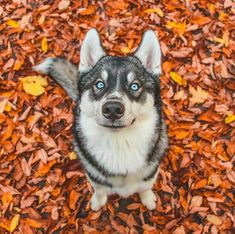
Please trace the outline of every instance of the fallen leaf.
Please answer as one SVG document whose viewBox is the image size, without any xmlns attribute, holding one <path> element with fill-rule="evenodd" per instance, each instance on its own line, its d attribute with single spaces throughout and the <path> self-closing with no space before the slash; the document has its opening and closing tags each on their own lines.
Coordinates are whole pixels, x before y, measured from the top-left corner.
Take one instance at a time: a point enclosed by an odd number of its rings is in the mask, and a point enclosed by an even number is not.
<svg viewBox="0 0 235 234">
<path fill-rule="evenodd" d="M 161 17 L 165 16 L 164 15 L 163 11 L 159 8 L 154 8 L 152 9 L 148 9 L 143 12 L 148 13 L 156 13 Z"/>
<path fill-rule="evenodd" d="M 70 0 L 63 0 L 59 2 L 58 5 L 58 9 L 61 10 L 66 10 L 70 4 Z"/>
<path fill-rule="evenodd" d="M 189 100 L 191 104 L 192 105 L 196 104 L 203 103 L 206 101 L 209 96 L 208 92 L 204 91 L 200 86 L 197 86 L 196 90 L 194 87 L 190 86 L 189 89 L 189 93 L 193 96 L 189 98 Z"/>
<path fill-rule="evenodd" d="M 207 220 L 211 223 L 217 226 L 220 226 L 222 223 L 222 221 L 218 216 L 214 215 L 207 215 Z"/>
<path fill-rule="evenodd" d="M 196 195 L 198 196 L 193 196 L 190 203 L 190 209 L 192 209 L 194 207 L 199 207 L 202 205 L 203 197 L 201 196 Z"/>
<path fill-rule="evenodd" d="M 22 82 L 24 91 L 29 94 L 35 96 L 39 96 L 45 92 L 45 88 L 44 87 L 48 85 L 47 79 L 40 76 L 28 76 L 26 77 L 20 78 L 21 82 Z"/>
<path fill-rule="evenodd" d="M 20 215 L 18 214 L 14 216 L 11 222 L 10 227 L 10 232 L 13 232 L 15 230 L 19 223 L 20 217 Z"/>
<path fill-rule="evenodd" d="M 3 213 L 5 213 L 8 208 L 10 204 L 13 199 L 13 197 L 11 193 L 10 192 L 6 192 L 4 193 L 3 194 L 2 199 Z"/>
<path fill-rule="evenodd" d="M 182 86 L 186 86 L 187 83 L 186 82 L 178 73 L 174 72 L 170 72 L 170 76 L 172 80 L 173 80 L 178 84 Z"/>
<path fill-rule="evenodd" d="M 35 172 L 35 177 L 40 177 L 45 175 L 51 168 L 56 162 L 56 160 L 52 160 L 47 163 L 48 164 L 41 163 L 36 173 Z"/>
<path fill-rule="evenodd" d="M 76 204 L 78 200 L 79 196 L 80 198 L 80 193 L 75 190 L 72 190 L 69 195 L 69 205 L 70 209 L 75 210 L 76 208 Z"/>
<path fill-rule="evenodd" d="M 231 114 L 229 114 L 225 119 L 225 123 L 228 124 L 234 121 L 235 121 L 235 115 Z"/>
<path fill-rule="evenodd" d="M 41 43 L 41 47 L 43 52 L 47 52 L 48 51 L 48 47 L 47 38 L 45 37 L 44 36 Z"/>
<path fill-rule="evenodd" d="M 70 160 L 74 160 L 77 159 L 77 154 L 73 151 L 74 152 L 70 152 L 69 155 L 68 155 Z"/>
<path fill-rule="evenodd" d="M 31 172 L 31 168 L 25 158 L 22 158 L 21 163 L 22 170 L 23 172 L 26 176 L 30 176 Z"/>
<path fill-rule="evenodd" d="M 19 28 L 19 23 L 15 21 L 10 19 L 10 21 L 9 19 L 6 23 L 7 25 L 12 27 L 13 28 Z"/>
<path fill-rule="evenodd" d="M 199 181 L 194 185 L 193 189 L 195 190 L 198 189 L 205 187 L 206 183 L 207 185 L 207 180 L 205 179 L 203 179 Z"/>
</svg>

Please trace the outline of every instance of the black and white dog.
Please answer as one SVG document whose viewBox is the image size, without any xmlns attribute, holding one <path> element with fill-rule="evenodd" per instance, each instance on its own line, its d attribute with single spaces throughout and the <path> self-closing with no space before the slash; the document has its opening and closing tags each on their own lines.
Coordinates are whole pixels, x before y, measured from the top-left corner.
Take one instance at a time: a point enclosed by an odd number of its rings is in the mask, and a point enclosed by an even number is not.
<svg viewBox="0 0 235 234">
<path fill-rule="evenodd" d="M 168 141 L 165 124 L 162 118 L 159 75 L 161 74 L 161 53 L 158 40 L 154 32 L 149 30 L 144 33 L 141 44 L 133 56 L 121 57 L 106 55 L 101 44 L 99 33 L 94 29 L 90 29 L 86 35 L 81 48 L 79 69 L 71 63 L 61 58 L 49 58 L 34 68 L 35 70 L 51 76 L 66 90 L 68 94 L 77 104 L 74 118 L 74 145 L 78 156 L 81 160 L 88 178 L 94 190 L 91 200 L 91 206 L 92 210 L 98 210 L 105 205 L 109 194 L 117 193 L 124 197 L 138 192 L 142 203 L 151 210 L 156 208 L 156 197 L 152 190 L 159 171 L 159 164 L 168 146 Z"/>
</svg>

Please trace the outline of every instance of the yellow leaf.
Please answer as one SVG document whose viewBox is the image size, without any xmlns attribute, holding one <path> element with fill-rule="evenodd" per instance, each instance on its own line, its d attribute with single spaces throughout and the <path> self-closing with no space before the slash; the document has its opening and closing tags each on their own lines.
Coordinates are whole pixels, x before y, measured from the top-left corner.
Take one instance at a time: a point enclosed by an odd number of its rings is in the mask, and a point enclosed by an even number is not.
<svg viewBox="0 0 235 234">
<path fill-rule="evenodd" d="M 74 160 L 77 159 L 77 154 L 74 152 L 70 152 L 68 156 L 69 156 L 70 160 Z"/>
<path fill-rule="evenodd" d="M 41 47 L 43 51 L 43 52 L 47 52 L 48 50 L 48 46 L 47 39 L 45 36 L 42 40 Z"/>
<path fill-rule="evenodd" d="M 19 223 L 20 215 L 18 214 L 14 216 L 11 222 L 10 227 L 10 232 L 13 232 L 18 225 Z"/>
<path fill-rule="evenodd" d="M 222 38 L 215 37 L 214 40 L 214 41 L 219 43 L 224 44 L 225 47 L 228 47 L 229 43 L 229 40 L 228 33 L 224 32 L 226 33 L 224 33 Z"/>
<path fill-rule="evenodd" d="M 159 8 L 154 8 L 152 9 L 148 9 L 143 12 L 148 13 L 156 13 L 161 17 L 165 16 L 164 15 L 163 11 Z"/>
<path fill-rule="evenodd" d="M 34 96 L 38 96 L 44 93 L 46 89 L 43 87 L 48 85 L 47 79 L 40 76 L 26 76 L 28 77 L 20 78 L 20 79 L 23 84 L 23 88 L 25 92 Z"/>
<path fill-rule="evenodd" d="M 224 44 L 224 42 L 223 38 L 220 38 L 216 37 L 215 36 L 214 41 L 219 43 Z"/>
<path fill-rule="evenodd" d="M 8 206 L 12 200 L 13 198 L 12 194 L 9 192 L 7 192 L 3 194 L 2 198 L 2 202 L 3 206 L 7 206 L 6 205 Z"/>
<path fill-rule="evenodd" d="M 130 50 L 126 47 L 121 47 L 121 49 L 122 53 L 126 54 L 130 52 Z"/>
<path fill-rule="evenodd" d="M 24 61 L 20 60 L 22 61 L 19 61 L 17 60 L 14 65 L 13 70 L 14 70 L 18 71 L 24 63 Z"/>
<path fill-rule="evenodd" d="M 222 224 L 222 222 L 220 218 L 218 216 L 214 215 L 207 215 L 207 220 L 211 223 L 218 226 Z"/>
<path fill-rule="evenodd" d="M 170 72 L 171 79 L 173 80 L 178 84 L 182 86 L 186 86 L 186 82 L 178 73 L 174 72 Z"/>
<path fill-rule="evenodd" d="M 184 23 L 179 23 L 171 21 L 168 21 L 166 24 L 167 27 L 171 28 L 175 28 L 181 36 L 182 35 L 185 33 L 186 29 L 186 21 L 182 22 Z"/>
<path fill-rule="evenodd" d="M 220 11 L 219 14 L 219 20 L 222 21 L 226 20 L 228 16 L 227 14 L 226 14 L 222 11 Z"/>
<path fill-rule="evenodd" d="M 229 114 L 225 119 L 225 123 L 227 124 L 232 122 L 235 121 L 235 115 L 231 114 Z"/>
<path fill-rule="evenodd" d="M 13 28 L 19 28 L 19 26 L 18 22 L 17 22 L 13 20 L 8 20 L 6 23 L 7 25 L 12 27 Z"/>
<path fill-rule="evenodd" d="M 8 112 L 12 111 L 11 110 L 11 105 L 10 105 L 7 103 L 5 107 L 5 111 Z"/>
<path fill-rule="evenodd" d="M 208 10 L 209 10 L 211 15 L 214 15 L 215 11 L 215 5 L 211 3 L 209 3 L 207 4 Z"/>
</svg>

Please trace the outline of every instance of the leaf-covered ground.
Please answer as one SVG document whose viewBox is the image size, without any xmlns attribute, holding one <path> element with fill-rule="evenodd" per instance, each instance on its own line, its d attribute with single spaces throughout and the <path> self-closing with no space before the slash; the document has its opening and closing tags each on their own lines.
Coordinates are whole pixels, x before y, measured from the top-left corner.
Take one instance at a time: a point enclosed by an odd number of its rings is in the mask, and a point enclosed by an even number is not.
<svg viewBox="0 0 235 234">
<path fill-rule="evenodd" d="M 27 234 L 36 233 L 165 233 L 181 234 L 188 233 L 235 233 L 235 174 L 234 170 L 235 152 L 235 65 L 235 6 L 232 0 L 219 1 L 165 0 L 161 1 L 111 0 L 100 1 L 94 0 L 73 1 L 67 0 L 12 0 L 2 0 L 0 7 L 0 164 L 0 233 L 14 232 Z M 148 211 L 141 204 L 137 195 L 123 199 L 116 195 L 110 197 L 107 205 L 100 212 L 91 212 L 89 200 L 92 190 L 73 151 L 71 129 L 73 104 L 63 90 L 52 80 L 47 77 L 48 85 L 45 79 L 39 96 L 31 95 L 37 83 L 31 78 L 31 84 L 25 88 L 24 77 L 37 75 L 31 67 L 49 56 L 62 56 L 78 64 L 80 46 L 85 33 L 92 27 L 97 28 L 101 35 L 103 43 L 108 52 L 117 55 L 127 55 L 135 50 L 145 29 L 152 29 L 158 34 L 163 54 L 163 72 L 161 79 L 163 106 L 171 146 L 161 165 L 162 169 L 154 188 L 158 198 L 156 211 Z"/>
</svg>

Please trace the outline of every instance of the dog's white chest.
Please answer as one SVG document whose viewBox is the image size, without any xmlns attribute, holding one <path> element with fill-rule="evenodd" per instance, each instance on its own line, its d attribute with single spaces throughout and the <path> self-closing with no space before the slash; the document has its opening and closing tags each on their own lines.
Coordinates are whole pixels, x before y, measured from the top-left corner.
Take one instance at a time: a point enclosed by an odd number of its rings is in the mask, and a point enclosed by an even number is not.
<svg viewBox="0 0 235 234">
<path fill-rule="evenodd" d="M 87 149 L 100 165 L 110 172 L 115 173 L 120 173 L 124 174 L 133 173 L 139 169 L 144 167 L 145 163 L 150 147 L 152 147 L 152 139 L 154 132 L 154 128 L 155 120 L 149 121 L 147 126 L 141 123 L 136 123 L 132 128 L 128 129 L 124 129 L 118 132 L 107 130 L 102 127 L 93 126 L 94 123 L 81 116 L 80 122 L 82 127 L 84 126 L 83 131 L 85 137 Z"/>
</svg>

